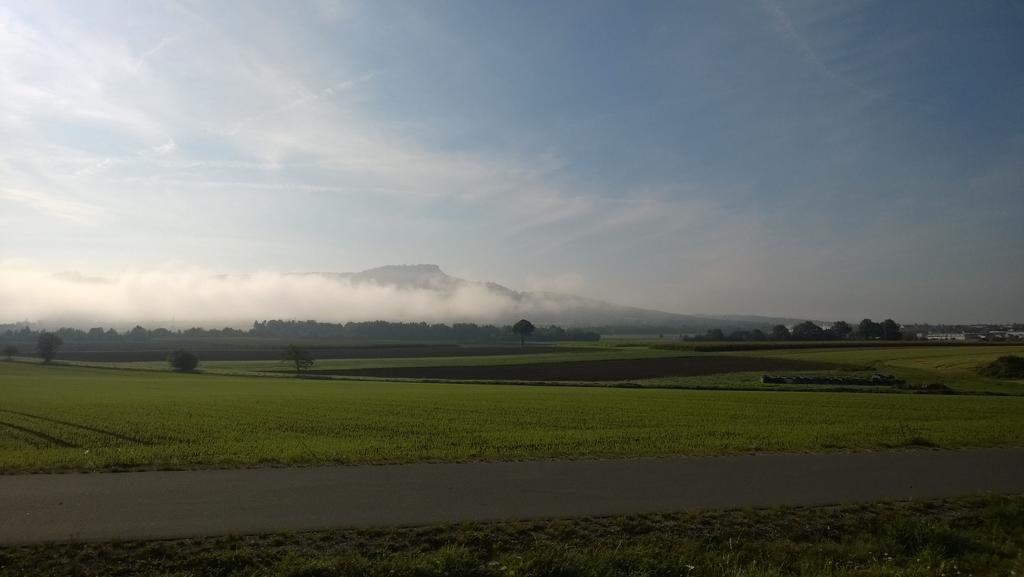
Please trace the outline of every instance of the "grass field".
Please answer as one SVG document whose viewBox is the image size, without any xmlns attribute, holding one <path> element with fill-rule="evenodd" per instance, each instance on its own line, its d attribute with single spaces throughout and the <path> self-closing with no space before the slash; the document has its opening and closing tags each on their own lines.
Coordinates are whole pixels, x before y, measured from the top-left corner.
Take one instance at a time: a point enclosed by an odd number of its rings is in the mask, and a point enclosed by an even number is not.
<svg viewBox="0 0 1024 577">
<path fill-rule="evenodd" d="M 457 365 L 422 367 L 398 367 L 334 370 L 315 369 L 310 373 L 362 377 L 371 377 L 454 380 L 522 381 L 591 382 L 621 381 L 678 376 L 683 377 L 757 371 L 786 372 L 834 370 L 837 366 L 830 364 L 779 357 L 747 357 L 727 355 L 691 355 L 671 358 L 643 358 L 588 360 L 523 364 L 480 365 L 473 366 Z"/>
<path fill-rule="evenodd" d="M 514 347 L 507 349 L 505 354 L 466 355 L 452 356 L 445 353 L 453 347 L 423 347 L 420 352 L 430 351 L 444 356 L 392 356 L 401 353 L 401 349 L 347 348 L 344 358 L 319 358 L 314 369 L 321 374 L 345 378 L 343 371 L 364 371 L 372 369 L 399 369 L 397 378 L 457 381 L 564 381 L 576 384 L 597 380 L 657 387 L 778 390 L 782 389 L 837 390 L 833 386 L 785 387 L 761 385 L 760 375 L 768 370 L 698 376 L 681 364 L 678 374 L 651 378 L 631 374 L 594 376 L 586 370 L 577 375 L 551 374 L 551 370 L 538 365 L 586 361 L 637 360 L 676 357 L 698 358 L 730 356 L 812 361 L 844 366 L 840 371 L 814 370 L 817 375 L 849 376 L 852 368 L 892 373 L 915 385 L 941 383 L 960 393 L 1024 395 L 1024 381 L 1002 381 L 977 375 L 976 368 L 1004 354 L 1024 355 L 1024 345 L 975 345 L 907 344 L 846 347 L 800 348 L 702 353 L 685 347 L 662 349 L 649 348 L 650 343 L 634 343 L 630 346 L 599 344 L 564 343 L 561 347 L 535 349 L 523 352 Z M 225 375 L 278 375 L 288 373 L 288 368 L 277 360 L 241 359 L 218 361 L 201 361 L 202 372 Z M 71 364 L 146 370 L 167 371 L 166 361 L 152 361 L 107 363 L 90 361 Z M 453 370 L 409 371 L 410 367 L 481 367 L 494 365 L 516 365 L 520 367 L 502 374 L 480 376 L 481 371 Z M 864 392 L 899 392 L 890 387 L 841 387 L 842 390 L 860 390 Z M 272 356 L 273 349 L 259 353 Z M 536 369 L 528 370 L 523 365 L 535 365 Z M 518 373 L 537 373 L 520 377 Z"/>
<path fill-rule="evenodd" d="M 922 381 L 941 381 L 958 390 L 970 392 L 989 392 L 1024 395 L 1024 381 L 1001 381 L 980 376 L 976 373 L 978 368 L 1003 355 L 1015 355 L 1024 356 L 1024 345 L 956 346 L 933 346 L 918 347 L 903 346 L 899 347 L 755 351 L 732 353 L 737 355 L 795 359 L 852 365 L 870 366 L 880 371 L 893 373 L 911 380 Z"/>
<path fill-rule="evenodd" d="M 370 349 L 347 356 L 333 358 L 317 356 L 317 351 L 313 351 L 316 361 L 315 368 L 321 370 L 336 370 L 397 367 L 473 366 L 512 364 L 529 364 L 597 360 L 658 358 L 696 355 L 691 351 L 656 350 L 643 348 L 575 347 L 553 347 L 549 349 L 531 350 L 521 353 L 513 349 L 514 353 L 479 355 L 450 355 L 394 357 L 390 356 L 375 356 Z M 277 359 L 204 360 L 200 354 L 201 368 L 204 372 L 223 374 L 273 374 L 289 371 L 288 366 Z M 98 361 L 73 361 L 72 364 L 132 369 L 157 370 L 168 370 L 167 360 L 106 362 Z M 548 352 L 557 348 L 561 352 Z M 274 354 L 279 356 L 281 352 L 274 350 Z M 31 361 L 35 359 L 25 358 L 21 360 Z"/>
<path fill-rule="evenodd" d="M 316 345 L 305 347 L 315 358 L 344 359 L 372 359 L 495 356 L 511 357 L 549 354 L 598 352 L 602 349 L 584 343 L 579 346 L 556 346 L 534 345 L 522 347 L 518 345 L 495 346 L 424 345 L 334 346 Z M 137 349 L 126 345 L 123 349 L 111 348 L 95 350 L 78 348 L 60 351 L 61 360 L 85 362 L 120 363 L 165 361 L 168 351 L 183 348 L 194 352 L 206 361 L 263 361 L 276 362 L 280 360 L 282 349 L 289 343 L 285 342 L 275 347 L 267 345 L 244 348 L 205 348 L 167 343 L 148 342 L 136 343 Z M 32 350 L 35 345 L 27 345 L 21 350 Z M 80 348 L 84 343 L 76 343 Z"/>
<path fill-rule="evenodd" d="M 278 577 L 408 576 L 413 577 L 512 577 L 516 576 L 603 577 L 620 576 L 792 577 L 999 576 L 1024 574 L 1024 497 L 1008 496 L 807 508 L 798 507 L 582 519 L 383 529 L 354 529 L 241 537 L 235 536 L 141 542 L 56 544 L 0 549 L 0 576 L 79 577 L 165 576 Z"/>
<path fill-rule="evenodd" d="M 732 453 L 750 451 L 809 451 L 926 446 L 956 447 L 1024 445 L 1024 397 L 881 395 L 826 393 L 651 390 L 312 380 L 132 371 L 0 362 L 0 470 L 5 472 L 55 470 L 94 470 L 257 465 L 268 463 L 352 463 L 447 460 Z"/>
</svg>

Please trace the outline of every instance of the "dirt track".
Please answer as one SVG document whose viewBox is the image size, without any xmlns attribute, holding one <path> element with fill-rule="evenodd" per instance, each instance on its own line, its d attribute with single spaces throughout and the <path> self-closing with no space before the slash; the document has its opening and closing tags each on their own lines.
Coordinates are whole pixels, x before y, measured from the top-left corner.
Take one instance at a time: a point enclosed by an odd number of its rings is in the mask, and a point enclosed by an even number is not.
<svg viewBox="0 0 1024 577">
<path fill-rule="evenodd" d="M 613 460 L 549 461 L 194 471 L 0 476 L 0 545 L 75 540 L 141 539 L 308 530 L 350 526 L 379 526 L 665 512 L 694 509 L 826 504 L 914 498 L 934 498 L 986 493 L 1024 493 L 1024 449 L 979 449 L 975 450 L 815 454 L 789 454 Z"/>
<path fill-rule="evenodd" d="M 604 360 L 498 365 L 407 367 L 344 369 L 311 371 L 312 374 L 406 378 L 467 380 L 550 381 L 619 381 L 676 376 L 693 376 L 752 371 L 779 371 L 824 370 L 834 369 L 837 365 L 787 359 L 732 356 L 684 356 L 678 357 Z"/>
</svg>

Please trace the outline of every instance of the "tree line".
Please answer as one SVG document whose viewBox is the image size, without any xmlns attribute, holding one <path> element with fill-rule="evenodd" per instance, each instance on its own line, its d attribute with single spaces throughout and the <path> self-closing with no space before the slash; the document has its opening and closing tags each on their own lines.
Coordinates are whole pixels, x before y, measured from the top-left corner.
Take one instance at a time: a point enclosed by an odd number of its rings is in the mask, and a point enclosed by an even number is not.
<svg viewBox="0 0 1024 577">
<path fill-rule="evenodd" d="M 255 321 L 249 330 L 226 327 L 221 329 L 192 328 L 181 330 L 161 328 L 148 329 L 140 326 L 121 332 L 111 328 L 97 327 L 85 330 L 66 327 L 51 331 L 66 342 L 128 342 L 167 338 L 269 337 L 291 339 L 329 339 L 346 340 L 479 343 L 519 341 L 520 337 L 512 325 L 498 326 L 489 324 L 479 325 L 472 323 L 437 324 L 381 321 L 335 323 L 313 321 L 277 320 Z M 586 330 L 549 325 L 535 327 L 531 337 L 541 341 L 596 341 L 600 339 L 600 333 Z M 0 334 L 0 340 L 26 342 L 35 341 L 41 333 L 26 326 L 19 329 L 9 329 Z"/>
<path fill-rule="evenodd" d="M 307 348 L 294 344 L 289 344 L 283 349 L 282 362 L 293 365 L 297 376 L 314 365 L 315 360 Z M 53 332 L 42 331 L 38 333 L 37 339 L 36 352 L 42 359 L 44 363 L 50 363 L 56 356 L 57 352 L 63 344 L 63 340 L 61 336 Z M 194 352 L 184 348 L 177 348 L 169 353 L 167 360 L 172 369 L 179 372 L 194 372 L 200 363 L 200 357 Z M 521 346 L 525 346 L 525 339 L 536 333 L 537 329 L 528 319 L 521 319 L 509 328 L 519 338 Z M 17 347 L 12 344 L 7 344 L 2 351 L 8 361 L 12 361 L 20 352 Z"/>
<path fill-rule="evenodd" d="M 51 363 L 55 358 L 64 341 L 57 333 L 42 331 L 37 335 L 35 352 L 45 364 Z M 302 371 L 311 367 L 315 362 L 308 349 L 294 344 L 290 344 L 283 349 L 281 361 L 293 366 L 297 375 L 301 375 Z M 200 357 L 193 351 L 182 348 L 177 348 L 168 354 L 167 361 L 172 370 L 179 372 L 194 372 L 200 364 Z M 8 361 L 13 361 L 15 356 L 19 356 L 21 352 L 16 346 L 10 344 L 3 346 L 2 353 Z"/>
<path fill-rule="evenodd" d="M 824 328 L 811 321 L 805 321 L 790 328 L 780 324 L 773 326 L 771 330 L 766 332 L 759 329 L 734 331 L 727 334 L 720 329 L 712 329 L 701 335 L 689 337 L 693 340 L 720 341 L 818 341 L 854 339 L 863 340 L 903 340 L 914 335 L 905 335 L 900 325 L 890 318 L 878 323 L 866 317 L 855 326 L 843 321 L 836 321 L 828 328 Z"/>
</svg>

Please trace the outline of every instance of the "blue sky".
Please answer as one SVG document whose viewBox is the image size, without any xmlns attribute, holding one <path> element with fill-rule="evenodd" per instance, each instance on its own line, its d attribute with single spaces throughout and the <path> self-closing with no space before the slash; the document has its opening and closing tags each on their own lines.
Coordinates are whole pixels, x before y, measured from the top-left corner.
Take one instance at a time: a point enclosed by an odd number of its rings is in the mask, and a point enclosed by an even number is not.
<svg viewBox="0 0 1024 577">
<path fill-rule="evenodd" d="M 436 263 L 452 274 L 529 289 L 553 289 L 678 312 L 775 314 L 828 319 L 890 316 L 905 321 L 1024 321 L 1024 4 L 1015 0 L 984 2 L 527 2 L 3 2 L 0 10 L 0 267 L 105 274 L 184 267 L 221 272 L 355 270 L 392 263 Z"/>
</svg>

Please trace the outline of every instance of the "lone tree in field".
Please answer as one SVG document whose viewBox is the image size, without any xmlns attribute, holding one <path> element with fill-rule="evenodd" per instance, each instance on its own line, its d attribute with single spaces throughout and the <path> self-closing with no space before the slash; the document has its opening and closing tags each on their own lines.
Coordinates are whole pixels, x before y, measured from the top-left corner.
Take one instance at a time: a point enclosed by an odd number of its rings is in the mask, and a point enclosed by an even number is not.
<svg viewBox="0 0 1024 577">
<path fill-rule="evenodd" d="M 521 346 L 525 346 L 525 339 L 535 331 L 535 326 L 529 321 L 525 319 L 521 319 L 513 325 L 512 330 L 515 334 L 519 335 L 521 340 Z"/>
<path fill-rule="evenodd" d="M 199 359 L 197 355 L 190 351 L 182 349 L 177 349 L 168 355 L 168 361 L 170 365 L 175 371 L 186 372 L 190 372 L 195 370 L 199 363 Z"/>
<path fill-rule="evenodd" d="M 54 359 L 59 349 L 63 343 L 61 337 L 54 333 L 50 332 L 42 332 L 39 336 L 37 342 L 37 349 L 39 356 L 43 359 L 44 363 L 49 363 Z"/>
<path fill-rule="evenodd" d="M 18 354 L 18 348 L 13 345 L 6 345 L 3 350 L 4 355 L 8 361 L 12 361 L 14 356 Z"/>
<path fill-rule="evenodd" d="M 293 364 L 297 375 L 301 374 L 302 371 L 312 366 L 315 362 L 308 350 L 297 345 L 291 344 L 284 349 L 282 362 Z"/>
</svg>

